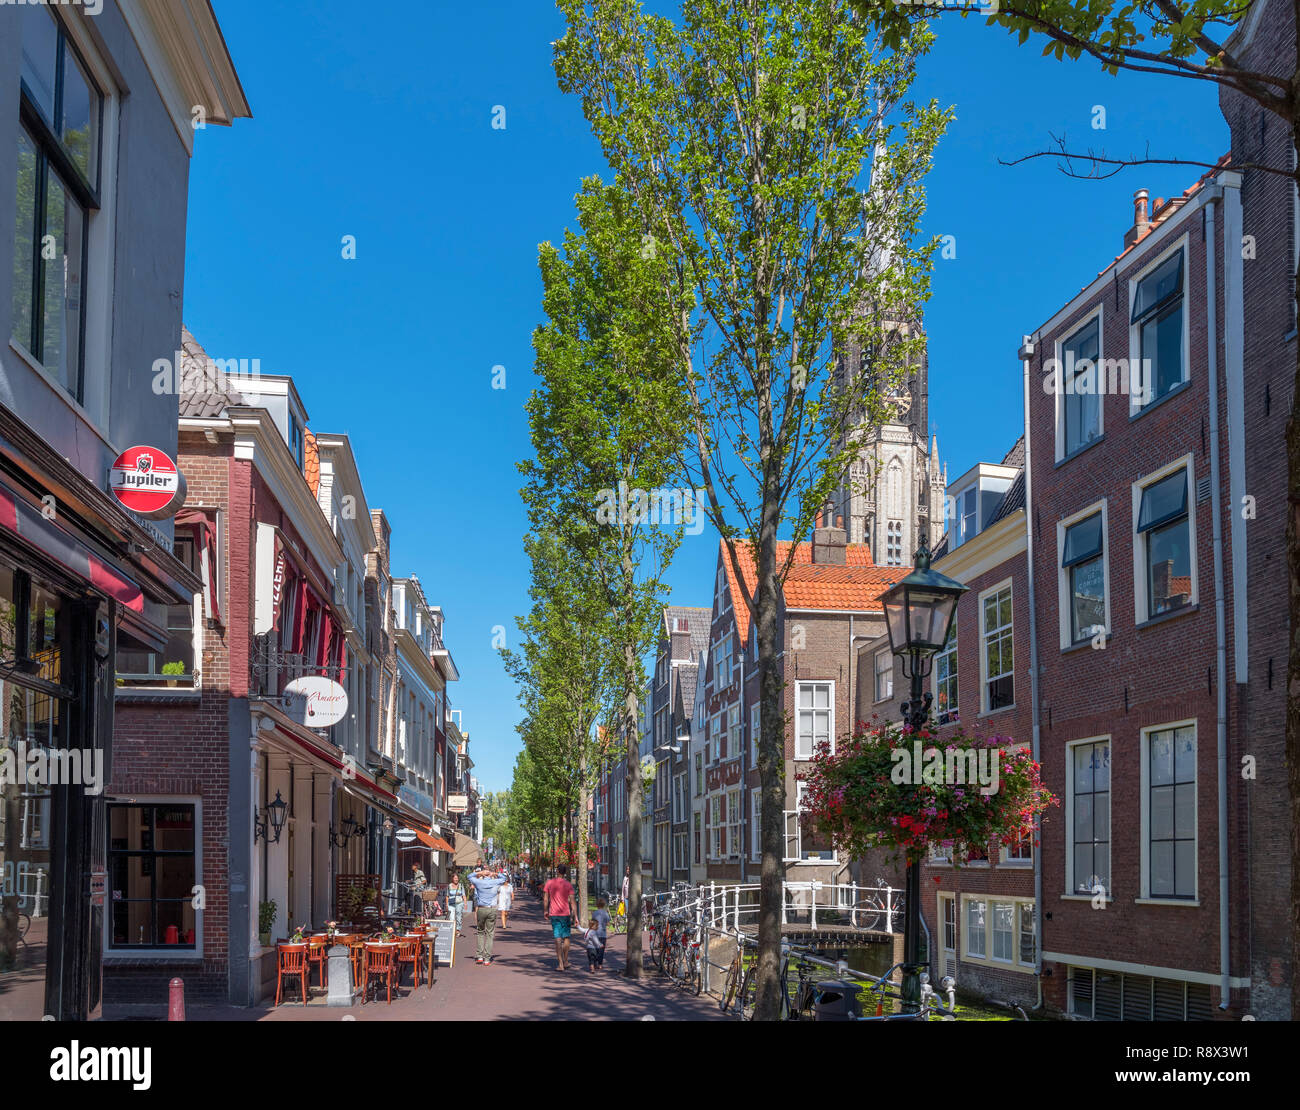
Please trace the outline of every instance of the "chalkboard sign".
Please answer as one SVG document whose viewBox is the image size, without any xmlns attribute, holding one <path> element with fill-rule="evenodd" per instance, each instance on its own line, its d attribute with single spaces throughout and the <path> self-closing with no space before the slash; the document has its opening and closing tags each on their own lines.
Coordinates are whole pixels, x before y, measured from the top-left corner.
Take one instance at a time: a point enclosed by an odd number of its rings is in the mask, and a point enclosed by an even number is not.
<svg viewBox="0 0 1300 1110">
<path fill-rule="evenodd" d="M 455 920 L 451 919 L 446 921 L 437 921 L 433 923 L 436 930 L 434 946 L 435 959 L 438 966 L 454 966 Z"/>
</svg>

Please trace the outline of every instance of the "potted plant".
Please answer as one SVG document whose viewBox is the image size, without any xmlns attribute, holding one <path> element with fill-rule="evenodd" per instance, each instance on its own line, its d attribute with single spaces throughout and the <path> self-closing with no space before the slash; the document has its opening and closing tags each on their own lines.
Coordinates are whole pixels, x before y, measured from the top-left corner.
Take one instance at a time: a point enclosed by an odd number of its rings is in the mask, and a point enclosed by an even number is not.
<svg viewBox="0 0 1300 1110">
<path fill-rule="evenodd" d="M 290 943 L 296 944 L 300 944 L 304 942 L 306 932 L 309 926 L 300 924 L 294 930 L 290 938 Z"/>
<path fill-rule="evenodd" d="M 274 900 L 259 902 L 259 942 L 264 947 L 270 947 L 271 933 L 278 910 L 277 903 Z"/>
<path fill-rule="evenodd" d="M 164 663 L 161 669 L 162 674 L 168 676 L 180 676 L 185 674 L 185 667 L 183 662 L 179 661 Z M 169 677 L 166 682 L 167 686 L 174 687 L 178 685 L 178 679 Z"/>
</svg>

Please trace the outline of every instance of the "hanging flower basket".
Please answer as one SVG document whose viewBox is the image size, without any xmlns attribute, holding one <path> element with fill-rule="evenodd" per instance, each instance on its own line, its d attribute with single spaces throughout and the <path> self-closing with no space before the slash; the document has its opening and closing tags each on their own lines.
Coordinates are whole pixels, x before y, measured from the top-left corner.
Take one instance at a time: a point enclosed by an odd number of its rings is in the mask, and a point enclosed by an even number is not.
<svg viewBox="0 0 1300 1110">
<path fill-rule="evenodd" d="M 1060 803 L 1042 784 L 1040 765 L 1008 736 L 970 734 L 960 727 L 940 741 L 929 730 L 913 731 L 860 725 L 857 734 L 839 742 L 834 754 L 823 744 L 814 759 L 803 804 L 804 815 L 838 849 L 852 857 L 880 847 L 913 863 L 923 858 L 930 846 L 1009 844 L 1034 833 L 1035 819 L 1050 805 Z"/>
</svg>

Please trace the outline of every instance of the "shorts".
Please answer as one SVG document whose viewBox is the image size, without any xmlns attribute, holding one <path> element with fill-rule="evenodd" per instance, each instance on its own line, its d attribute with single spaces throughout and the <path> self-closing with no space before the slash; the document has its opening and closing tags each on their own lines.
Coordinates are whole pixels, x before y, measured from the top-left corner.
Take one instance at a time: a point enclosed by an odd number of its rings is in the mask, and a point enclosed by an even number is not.
<svg viewBox="0 0 1300 1110">
<path fill-rule="evenodd" d="M 568 939 L 571 935 L 571 916 L 550 916 L 553 938 L 558 939 Z"/>
</svg>

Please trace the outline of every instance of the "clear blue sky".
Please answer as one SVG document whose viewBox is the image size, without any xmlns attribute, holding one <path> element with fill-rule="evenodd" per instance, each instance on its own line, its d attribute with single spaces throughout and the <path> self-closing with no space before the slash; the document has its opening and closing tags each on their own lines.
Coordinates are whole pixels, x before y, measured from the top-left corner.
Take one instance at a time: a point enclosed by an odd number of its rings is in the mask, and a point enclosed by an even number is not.
<svg viewBox="0 0 1300 1110">
<path fill-rule="evenodd" d="M 530 450 L 522 406 L 533 386 L 530 334 L 541 318 L 536 244 L 562 236 L 581 177 L 606 169 L 577 104 L 556 89 L 549 44 L 563 33 L 563 21 L 545 0 L 469 5 L 266 4 L 263 0 L 214 0 L 255 118 L 200 133 L 192 166 L 185 320 L 212 357 L 260 357 L 263 371 L 294 376 L 315 429 L 351 435 L 370 506 L 386 510 L 394 528 L 393 573 L 416 573 L 447 616 L 446 635 L 462 677 L 450 694 L 469 732 L 478 776 L 486 789 L 507 788 L 518 747 L 516 694 L 492 647 L 493 626 L 513 627 L 528 602 L 517 462 Z M 1210 85 L 1135 75 L 1108 77 L 1092 64 L 1043 59 L 1041 40 L 1021 46 L 1000 29 L 947 16 L 914 91 L 957 108 L 928 184 L 927 233 L 956 236 L 957 258 L 938 262 L 929 312 L 931 419 L 952 478 L 979 460 L 999 459 L 1019 434 L 1022 415 L 1018 343 L 1119 253 L 1137 187 L 1162 197 L 1182 192 L 1202 171 L 1180 167 L 1142 167 L 1103 182 L 1070 180 L 1049 159 L 1009 169 L 997 161 L 1041 149 L 1063 132 L 1074 146 L 1214 161 L 1229 140 Z M 670 577 L 675 603 L 709 605 L 716 540 L 706 532 L 684 542 Z M 341 259 L 343 236 L 357 237 L 357 259 Z M 492 367 L 505 366 L 507 389 L 491 390 Z M 1092 108 L 1106 108 L 1107 130 L 1091 129 Z M 506 107 L 506 130 L 490 127 L 495 104 Z"/>
</svg>

